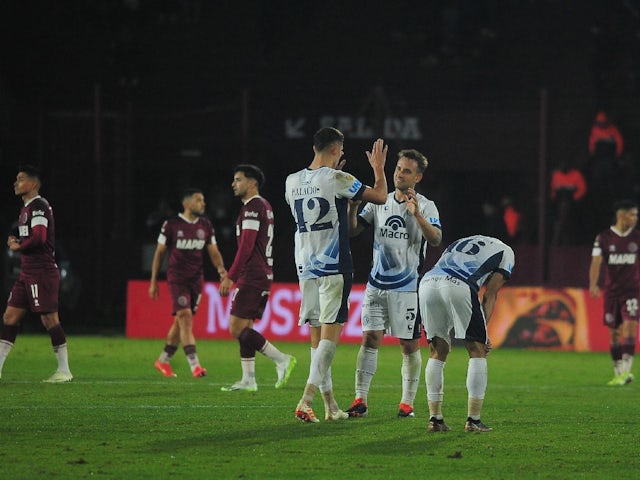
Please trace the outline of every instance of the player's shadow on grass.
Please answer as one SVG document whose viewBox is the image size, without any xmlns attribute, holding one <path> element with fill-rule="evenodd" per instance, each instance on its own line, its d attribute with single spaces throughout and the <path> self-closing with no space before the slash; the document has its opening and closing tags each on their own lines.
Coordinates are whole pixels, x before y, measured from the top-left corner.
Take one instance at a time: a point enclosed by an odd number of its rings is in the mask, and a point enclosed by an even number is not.
<svg viewBox="0 0 640 480">
<path fill-rule="evenodd" d="M 353 419 L 337 422 L 327 422 L 323 420 L 317 424 L 302 424 L 294 418 L 284 420 L 280 425 L 246 426 L 236 419 L 212 420 L 212 432 L 200 435 L 186 432 L 183 439 L 172 438 L 151 440 L 147 445 L 150 451 L 158 453 L 163 452 L 175 454 L 182 449 L 187 453 L 196 448 L 209 449 L 213 452 L 222 451 L 244 451 L 248 448 L 262 447 L 271 444 L 277 449 L 277 454 L 295 454 L 305 450 L 309 447 L 302 447 L 298 451 L 295 446 L 301 442 L 310 442 L 319 445 L 332 445 L 331 450 L 335 452 L 342 450 L 345 455 L 349 455 L 356 451 L 364 451 L 377 455 L 403 456 L 409 451 L 436 445 L 440 448 L 451 447 L 452 451 L 460 448 L 460 436 L 457 432 L 437 433 L 427 433 L 427 422 L 414 419 L 384 418 L 376 419 Z M 407 425 L 397 425 L 403 422 Z M 398 433 L 399 428 L 403 433 Z"/>
</svg>

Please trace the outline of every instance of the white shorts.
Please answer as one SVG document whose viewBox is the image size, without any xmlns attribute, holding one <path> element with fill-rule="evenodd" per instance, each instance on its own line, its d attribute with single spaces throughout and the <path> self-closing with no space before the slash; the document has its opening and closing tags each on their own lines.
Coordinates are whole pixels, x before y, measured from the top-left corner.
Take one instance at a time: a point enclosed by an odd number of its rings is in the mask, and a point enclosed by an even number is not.
<svg viewBox="0 0 640 480">
<path fill-rule="evenodd" d="M 421 316 L 427 339 L 430 340 L 437 336 L 445 340 L 451 345 L 451 338 L 450 333 L 453 328 L 455 338 L 487 343 L 486 321 L 479 303 L 478 295 L 463 281 L 454 277 L 446 275 L 424 277 L 421 281 L 419 288 L 419 300 Z"/>
<path fill-rule="evenodd" d="M 336 323 L 343 324 L 347 322 L 349 297 L 352 285 L 352 274 L 339 274 L 310 279 L 300 280 L 299 284 L 302 297 L 299 316 L 299 327 L 307 323 L 312 327 L 319 327 L 322 323 L 329 324 Z"/>
<path fill-rule="evenodd" d="M 387 334 L 400 339 L 413 339 L 420 338 L 420 324 L 418 318 L 418 297 L 416 292 L 402 292 L 378 289 L 368 285 L 363 299 L 362 310 L 362 331 L 378 331 L 385 330 Z"/>
</svg>

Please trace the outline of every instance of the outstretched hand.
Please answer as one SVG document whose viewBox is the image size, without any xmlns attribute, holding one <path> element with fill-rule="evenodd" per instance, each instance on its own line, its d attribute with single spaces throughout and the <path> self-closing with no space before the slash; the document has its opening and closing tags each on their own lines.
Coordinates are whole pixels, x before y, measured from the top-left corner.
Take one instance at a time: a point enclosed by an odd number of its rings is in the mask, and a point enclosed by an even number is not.
<svg viewBox="0 0 640 480">
<path fill-rule="evenodd" d="M 388 145 L 384 145 L 383 139 L 377 139 L 373 144 L 371 152 L 367 151 L 366 153 L 370 164 L 374 170 L 379 168 L 383 170 L 386 162 L 386 157 L 388 149 Z"/>
</svg>

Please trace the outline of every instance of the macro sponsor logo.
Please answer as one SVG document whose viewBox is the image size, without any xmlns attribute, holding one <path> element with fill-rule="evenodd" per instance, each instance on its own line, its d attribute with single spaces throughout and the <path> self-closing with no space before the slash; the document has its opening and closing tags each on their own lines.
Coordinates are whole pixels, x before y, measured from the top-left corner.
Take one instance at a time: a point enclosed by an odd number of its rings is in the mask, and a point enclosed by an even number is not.
<svg viewBox="0 0 640 480">
<path fill-rule="evenodd" d="M 406 231 L 406 224 L 403 218 L 397 215 L 393 215 L 386 220 L 384 226 L 380 227 L 379 231 L 379 235 L 384 238 L 407 239 L 409 238 L 409 234 Z"/>
</svg>

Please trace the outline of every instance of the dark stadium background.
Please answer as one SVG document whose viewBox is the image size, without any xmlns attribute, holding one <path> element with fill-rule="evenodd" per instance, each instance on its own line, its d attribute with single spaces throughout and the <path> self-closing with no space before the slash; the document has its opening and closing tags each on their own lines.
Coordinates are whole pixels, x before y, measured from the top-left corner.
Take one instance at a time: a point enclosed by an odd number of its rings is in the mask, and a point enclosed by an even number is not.
<svg viewBox="0 0 640 480">
<path fill-rule="evenodd" d="M 640 1 L 474 0 L 336 2 L 163 0 L 106 0 L 30 1 L 6 0 L 0 3 L 0 200 L 0 235 L 6 239 L 20 206 L 11 189 L 16 166 L 24 161 L 41 166 L 46 180 L 42 192 L 54 206 L 58 239 L 70 277 L 62 308 L 63 322 L 77 330 L 123 328 L 127 279 L 146 278 L 158 229 L 145 223 L 162 198 L 176 211 L 178 191 L 187 186 L 203 187 L 227 265 L 236 253 L 232 226 L 239 206 L 230 189 L 232 165 L 248 161 L 263 166 L 269 180 L 262 194 L 272 202 L 276 215 L 276 281 L 295 281 L 292 257 L 292 223 L 282 196 L 285 175 L 304 166 L 312 159 L 311 136 L 324 117 L 364 120 L 372 135 L 346 132 L 347 169 L 365 180 L 371 180 L 365 156 L 383 119 L 418 121 L 421 138 L 387 138 L 391 148 L 389 175 L 400 147 L 423 150 L 431 163 L 420 189 L 439 205 L 446 242 L 487 228 L 481 207 L 484 201 L 497 205 L 509 197 L 527 219 L 521 236 L 514 243 L 518 260 L 513 284 L 586 287 L 591 240 L 608 220 L 603 200 L 589 193 L 583 203 L 575 245 L 556 247 L 549 243 L 552 213 L 547 191 L 551 169 L 565 159 L 575 160 L 584 168 L 588 165 L 587 138 L 596 111 L 606 109 L 625 135 L 624 176 L 616 193 L 637 199 L 640 114 Z M 365 281 L 370 261 L 370 241 L 362 237 L 354 247 L 358 281 Z M 15 271 L 11 259 L 2 255 L 3 292 L 7 291 Z"/>
</svg>

